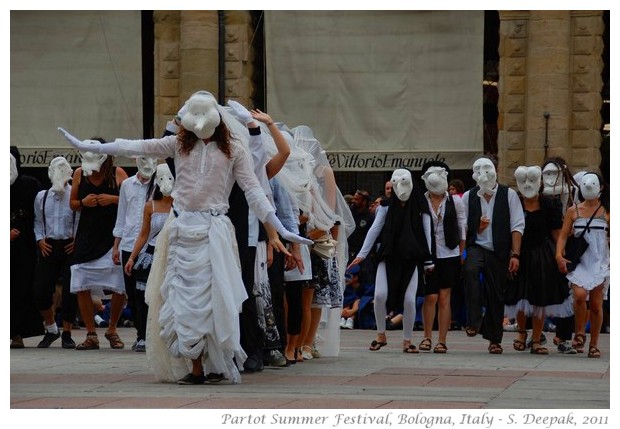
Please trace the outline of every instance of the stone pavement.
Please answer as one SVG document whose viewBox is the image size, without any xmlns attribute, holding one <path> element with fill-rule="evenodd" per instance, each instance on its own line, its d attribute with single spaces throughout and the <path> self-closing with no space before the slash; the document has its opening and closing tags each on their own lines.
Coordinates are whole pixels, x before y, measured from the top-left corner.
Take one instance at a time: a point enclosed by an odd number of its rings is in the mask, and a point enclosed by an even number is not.
<svg viewBox="0 0 620 429">
<path fill-rule="evenodd" d="M 10 409 L 117 409 L 369 409 L 460 409 L 581 410 L 610 408 L 610 334 L 602 334 L 600 342 L 601 359 L 588 359 L 585 354 L 569 355 L 559 354 L 551 343 L 553 334 L 547 332 L 549 355 L 541 356 L 515 351 L 511 344 L 517 333 L 505 332 L 503 344 L 504 355 L 489 355 L 486 342 L 481 337 L 467 338 L 463 330 L 448 332 L 448 354 L 422 353 L 415 355 L 401 353 L 401 331 L 388 331 L 388 346 L 376 352 L 369 351 L 368 346 L 375 336 L 374 331 L 342 330 L 340 357 L 325 357 L 282 368 L 267 367 L 260 373 L 242 374 L 242 383 L 237 385 L 225 384 L 190 386 L 155 382 L 149 371 L 145 354 L 133 352 L 129 349 L 112 350 L 103 336 L 104 330 L 99 329 L 102 349 L 95 351 L 62 350 L 59 339 L 48 349 L 35 348 L 41 337 L 26 339 L 26 349 L 10 350 Z M 133 342 L 136 330 L 122 327 L 118 332 L 128 346 Z M 82 329 L 73 332 L 76 342 L 82 341 L 86 332 Z M 414 344 L 420 343 L 422 333 L 415 331 Z"/>
</svg>

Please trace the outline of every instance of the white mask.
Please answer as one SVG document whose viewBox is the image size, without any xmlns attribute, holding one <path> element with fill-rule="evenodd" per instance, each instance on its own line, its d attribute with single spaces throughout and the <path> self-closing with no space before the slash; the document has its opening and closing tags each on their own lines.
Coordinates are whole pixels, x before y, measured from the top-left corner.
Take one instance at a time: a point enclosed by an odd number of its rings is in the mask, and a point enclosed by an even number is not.
<svg viewBox="0 0 620 429">
<path fill-rule="evenodd" d="M 157 165 L 157 158 L 150 157 L 144 156 L 140 156 L 136 158 L 136 163 L 140 176 L 144 179 L 150 179 L 155 172 Z"/>
<path fill-rule="evenodd" d="M 587 173 L 583 175 L 580 184 L 580 190 L 582 195 L 585 200 L 589 200 L 596 199 L 599 197 L 601 191 L 601 187 L 599 179 L 597 175 L 592 173 Z"/>
<path fill-rule="evenodd" d="M 487 191 L 491 191 L 497 184 L 497 176 L 495 167 L 492 161 L 487 158 L 480 158 L 473 163 L 473 172 L 472 177 L 480 188 L 478 195 L 481 196 Z"/>
<path fill-rule="evenodd" d="M 106 160 L 108 155 L 104 154 L 94 153 L 90 151 L 86 151 L 84 152 L 80 152 L 82 158 L 81 167 L 85 176 L 90 176 L 94 172 L 99 172 L 101 167 Z M 88 143 L 95 146 L 103 144 L 99 141 L 95 140 L 84 140 L 84 143 Z"/>
<path fill-rule="evenodd" d="M 164 163 L 165 164 L 159 164 L 156 168 L 156 173 L 155 182 L 158 186 L 161 193 L 165 196 L 170 196 L 174 188 L 175 179 L 172 174 L 168 165 Z"/>
<path fill-rule="evenodd" d="M 221 120 L 220 115 L 217 109 L 217 102 L 213 96 L 205 91 L 199 91 L 191 96 L 185 104 L 186 110 L 181 119 L 181 123 L 184 128 L 194 133 L 199 138 L 204 140 L 210 138 L 214 133 Z"/>
<path fill-rule="evenodd" d="M 400 201 L 404 202 L 408 201 L 413 190 L 413 183 L 412 179 L 411 174 L 408 170 L 404 169 L 396 169 L 393 173 L 391 179 L 393 192 L 394 192 Z"/>
<path fill-rule="evenodd" d="M 432 166 L 427 169 L 422 178 L 428 191 L 435 195 L 444 195 L 448 188 L 448 183 L 447 179 L 448 173 L 444 167 Z"/>
<path fill-rule="evenodd" d="M 568 192 L 568 188 L 565 182 L 564 177 L 562 173 L 560 168 L 553 162 L 549 162 L 542 170 L 543 192 L 544 195 L 553 196 L 557 196 Z"/>
<path fill-rule="evenodd" d="M 541 182 L 541 175 L 542 169 L 538 166 L 519 166 L 515 171 L 514 175 L 516 180 L 519 191 L 525 198 L 533 198 L 538 195 Z"/>
<path fill-rule="evenodd" d="M 18 176 L 18 172 L 16 162 L 16 160 L 12 153 L 11 155 L 10 153 L 10 182 L 11 186 L 14 183 Z"/>
<path fill-rule="evenodd" d="M 52 159 L 48 168 L 48 176 L 52 184 L 51 188 L 55 193 L 60 194 L 64 194 L 65 188 L 66 185 L 71 178 L 73 171 L 70 165 L 64 157 L 60 156 Z"/>
</svg>

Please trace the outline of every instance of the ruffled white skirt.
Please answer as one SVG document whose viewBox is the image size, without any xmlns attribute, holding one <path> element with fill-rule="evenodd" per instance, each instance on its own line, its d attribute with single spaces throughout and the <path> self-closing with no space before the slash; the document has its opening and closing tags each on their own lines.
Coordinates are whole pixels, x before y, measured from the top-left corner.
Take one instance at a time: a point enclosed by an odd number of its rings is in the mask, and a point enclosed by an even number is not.
<svg viewBox="0 0 620 429">
<path fill-rule="evenodd" d="M 93 296 L 101 297 L 105 296 L 104 290 L 120 294 L 125 293 L 125 289 L 122 266 L 114 264 L 112 258 L 112 248 L 103 256 L 88 262 L 77 264 L 71 266 L 71 278 L 70 289 L 71 293 L 76 293 L 81 291 L 90 290 Z"/>
<path fill-rule="evenodd" d="M 149 307 L 147 326 L 147 358 L 157 380 L 164 381 L 174 381 L 185 375 L 191 367 L 191 359 L 202 357 L 206 372 L 223 373 L 226 378 L 235 384 L 241 381 L 239 368 L 247 358 L 240 345 L 239 318 L 242 303 L 247 297 L 242 280 L 234 229 L 228 217 L 207 212 L 181 212 L 178 217 L 171 216 L 166 222 L 156 244 L 153 263 L 147 284 L 145 299 Z"/>
</svg>

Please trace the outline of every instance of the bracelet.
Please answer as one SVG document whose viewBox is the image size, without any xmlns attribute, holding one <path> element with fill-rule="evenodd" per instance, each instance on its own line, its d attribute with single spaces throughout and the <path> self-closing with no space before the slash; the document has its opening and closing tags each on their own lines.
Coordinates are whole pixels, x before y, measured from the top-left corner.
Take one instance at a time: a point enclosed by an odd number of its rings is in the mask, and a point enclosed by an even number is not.
<svg viewBox="0 0 620 429">
<path fill-rule="evenodd" d="M 515 253 L 511 251 L 510 257 L 513 258 L 515 258 L 519 260 L 520 259 L 520 255 L 517 253 Z"/>
<path fill-rule="evenodd" d="M 80 207 L 84 207 L 82 200 L 84 199 L 80 199 L 79 202 Z"/>
<path fill-rule="evenodd" d="M 275 124 L 274 123 L 273 121 L 266 124 L 267 128 L 268 127 Z"/>
</svg>

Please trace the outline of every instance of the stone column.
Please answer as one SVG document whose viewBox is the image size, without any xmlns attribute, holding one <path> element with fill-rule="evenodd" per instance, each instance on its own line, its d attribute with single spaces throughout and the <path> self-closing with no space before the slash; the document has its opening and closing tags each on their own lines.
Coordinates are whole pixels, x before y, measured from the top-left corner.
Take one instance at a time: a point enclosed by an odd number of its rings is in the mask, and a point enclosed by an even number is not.
<svg viewBox="0 0 620 429">
<path fill-rule="evenodd" d="M 564 158 L 573 172 L 584 169 L 597 170 L 600 163 L 601 119 L 602 57 L 602 40 L 603 28 L 602 11 L 500 11 L 500 64 L 498 138 L 500 165 L 498 173 L 502 182 L 514 185 L 514 169 L 519 165 L 541 165 L 545 158 L 545 144 L 547 144 L 546 157 L 559 156 Z M 546 112 L 549 116 L 547 132 L 545 117 Z"/>
<path fill-rule="evenodd" d="M 175 115 L 182 104 L 193 92 L 204 88 L 218 98 L 219 58 L 219 34 L 218 11 L 154 11 L 155 39 L 155 135 L 161 135 L 168 120 Z M 253 50 L 251 46 L 253 33 L 252 19 L 249 11 L 226 11 L 224 15 L 225 35 L 224 45 L 225 65 L 225 99 L 235 99 L 249 108 L 253 107 L 251 100 L 254 89 L 252 80 L 253 70 Z"/>
</svg>

